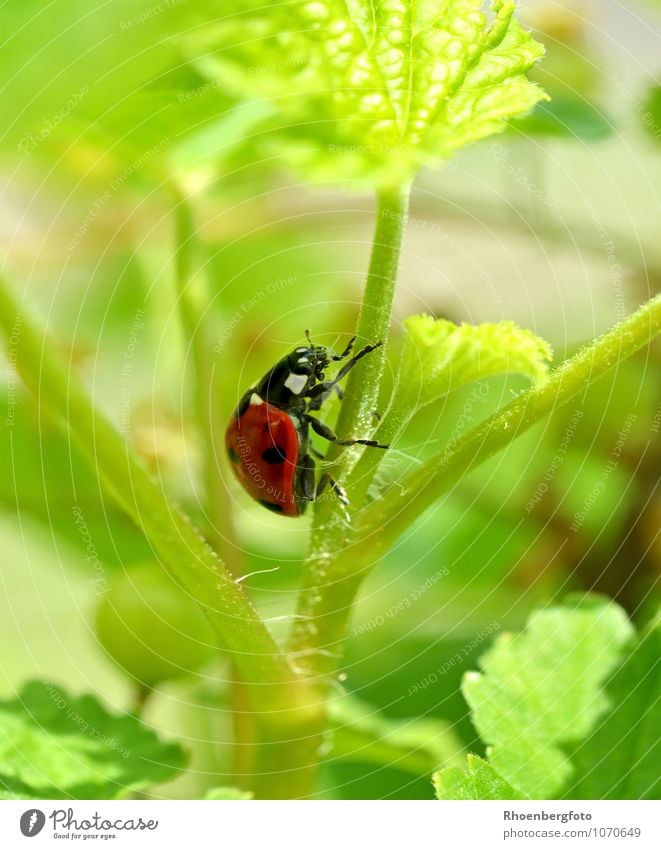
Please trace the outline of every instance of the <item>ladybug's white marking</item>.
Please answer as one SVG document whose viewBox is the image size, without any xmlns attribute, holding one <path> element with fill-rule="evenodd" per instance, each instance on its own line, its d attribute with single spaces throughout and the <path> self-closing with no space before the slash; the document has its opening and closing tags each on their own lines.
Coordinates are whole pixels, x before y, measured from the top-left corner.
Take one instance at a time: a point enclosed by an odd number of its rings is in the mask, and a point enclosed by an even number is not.
<svg viewBox="0 0 661 849">
<path fill-rule="evenodd" d="M 296 349 L 296 353 L 305 353 L 309 350 L 305 347 L 300 347 Z"/>
<path fill-rule="evenodd" d="M 304 356 L 302 357 L 300 357 L 297 361 L 299 364 L 304 363 L 308 363 L 309 361 L 308 357 Z"/>
<path fill-rule="evenodd" d="M 301 375 L 291 372 L 284 382 L 284 386 L 290 390 L 293 394 L 298 395 L 304 390 L 308 382 L 308 377 L 305 375 Z"/>
<path fill-rule="evenodd" d="M 260 405 L 264 403 L 263 399 L 256 393 L 253 393 L 250 398 L 250 405 Z"/>
</svg>

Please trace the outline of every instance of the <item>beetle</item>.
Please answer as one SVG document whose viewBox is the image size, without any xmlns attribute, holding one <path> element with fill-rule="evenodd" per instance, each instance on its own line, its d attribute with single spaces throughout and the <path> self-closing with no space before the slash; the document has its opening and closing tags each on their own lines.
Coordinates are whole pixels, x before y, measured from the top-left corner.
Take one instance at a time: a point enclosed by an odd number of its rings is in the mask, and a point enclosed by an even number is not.
<svg viewBox="0 0 661 849">
<path fill-rule="evenodd" d="M 326 371 L 332 363 L 347 360 L 356 342 L 354 336 L 340 355 L 328 347 L 314 344 L 306 330 L 307 345 L 298 347 L 275 364 L 258 383 L 244 394 L 227 427 L 225 438 L 227 453 L 234 473 L 245 490 L 262 505 L 273 512 L 292 517 L 302 516 L 308 503 L 314 501 L 328 485 L 332 488 L 342 503 L 349 504 L 344 491 L 326 472 L 316 482 L 314 455 L 322 456 L 310 445 L 310 429 L 326 440 L 340 446 L 362 445 L 382 449 L 390 447 L 371 439 L 353 438 L 339 439 L 328 426 L 313 415 L 334 391 L 343 398 L 339 383 L 358 362 L 381 346 L 381 342 L 366 345 L 343 365 L 333 379 L 326 380 Z"/>
</svg>

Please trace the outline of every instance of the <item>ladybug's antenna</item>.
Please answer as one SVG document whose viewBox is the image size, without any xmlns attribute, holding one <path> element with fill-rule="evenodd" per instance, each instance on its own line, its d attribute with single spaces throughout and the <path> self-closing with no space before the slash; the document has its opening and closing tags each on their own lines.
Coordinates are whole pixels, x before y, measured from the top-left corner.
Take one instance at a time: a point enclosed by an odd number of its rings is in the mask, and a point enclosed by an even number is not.
<svg viewBox="0 0 661 849">
<path fill-rule="evenodd" d="M 314 348 L 314 345 L 311 339 L 309 328 L 305 330 L 305 335 L 308 342 L 311 348 Z"/>
</svg>

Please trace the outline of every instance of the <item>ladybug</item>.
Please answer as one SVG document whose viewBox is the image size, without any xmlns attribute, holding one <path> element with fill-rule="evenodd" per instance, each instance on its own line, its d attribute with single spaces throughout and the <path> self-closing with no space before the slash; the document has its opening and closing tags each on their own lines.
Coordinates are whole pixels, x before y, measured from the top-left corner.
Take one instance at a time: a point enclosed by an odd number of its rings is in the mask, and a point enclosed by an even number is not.
<svg viewBox="0 0 661 849">
<path fill-rule="evenodd" d="M 314 501 L 328 485 L 333 489 L 342 503 L 349 504 L 344 490 L 326 473 L 317 481 L 312 453 L 323 458 L 310 444 L 310 428 L 321 437 L 337 445 L 348 446 L 357 444 L 384 449 L 389 447 L 374 440 L 357 438 L 339 439 L 328 426 L 310 413 L 321 410 L 323 402 L 335 391 L 341 399 L 343 394 L 339 383 L 358 362 L 380 346 L 381 342 L 365 346 L 345 363 L 333 379 L 327 381 L 325 373 L 331 363 L 345 360 L 354 348 L 355 336 L 340 355 L 325 346 L 313 344 L 306 330 L 307 346 L 298 347 L 278 362 L 257 384 L 246 392 L 230 420 L 225 437 L 227 453 L 236 477 L 247 492 L 263 506 L 276 513 L 293 517 L 302 516 L 308 503 Z"/>
</svg>

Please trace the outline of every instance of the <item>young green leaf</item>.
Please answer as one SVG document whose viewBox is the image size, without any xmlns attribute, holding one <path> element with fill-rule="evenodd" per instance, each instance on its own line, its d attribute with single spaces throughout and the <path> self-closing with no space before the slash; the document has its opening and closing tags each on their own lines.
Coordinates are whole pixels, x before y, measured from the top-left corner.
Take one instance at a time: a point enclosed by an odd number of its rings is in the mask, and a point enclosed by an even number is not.
<svg viewBox="0 0 661 849">
<path fill-rule="evenodd" d="M 492 647 L 480 660 L 481 673 L 468 673 L 464 680 L 463 693 L 472 711 L 474 725 L 489 748 L 489 762 L 514 789 L 530 798 L 554 798 L 572 775 L 572 766 L 566 748 L 584 738 L 608 705 L 602 686 L 621 656 L 624 644 L 632 636 L 632 628 L 623 611 L 605 599 L 593 597 L 542 610 L 532 616 L 524 633 L 500 636 Z"/>
<path fill-rule="evenodd" d="M 659 791 L 659 750 L 658 729 L 661 722 L 661 624 L 659 620 L 629 649 L 631 629 L 620 608 L 594 596 L 574 605 L 548 609 L 533 616 L 526 633 L 497 642 L 481 663 L 484 671 L 466 679 L 464 693 L 472 707 L 474 723 L 490 747 L 488 763 L 469 755 L 466 770 L 451 768 L 439 771 L 433 778 L 439 799 L 504 799 L 529 798 L 606 799 L 657 799 Z M 615 671 L 609 675 L 615 661 L 620 661 Z"/>
<path fill-rule="evenodd" d="M 550 346 L 541 338 L 509 321 L 475 326 L 467 324 L 456 325 L 452 322 L 423 314 L 406 318 L 404 325 L 406 331 L 397 379 L 390 407 L 375 436 L 378 441 L 390 444 L 396 440 L 418 410 L 441 399 L 451 392 L 470 383 L 500 374 L 515 373 L 524 375 L 537 385 L 543 385 L 548 376 L 548 364 L 552 357 Z M 355 471 L 355 478 L 362 481 L 363 489 L 367 486 L 380 458 L 378 454 L 365 452 Z"/>
<path fill-rule="evenodd" d="M 550 346 L 541 338 L 509 321 L 475 326 L 467 324 L 456 325 L 450 321 L 433 318 L 427 315 L 410 316 L 404 323 L 406 332 L 393 406 L 419 409 L 442 398 L 450 392 L 472 382 L 500 374 L 515 373 L 529 377 L 534 384 L 543 385 L 548 376 L 548 364 L 552 358 Z"/>
<path fill-rule="evenodd" d="M 471 708 L 473 723 L 488 748 L 488 763 L 469 757 L 467 771 L 443 770 L 434 777 L 439 799 L 474 798 L 532 799 L 567 798 L 653 798 L 658 777 L 658 753 L 659 695 L 658 656 L 659 629 L 650 632 L 637 649 L 622 663 L 633 630 L 623 611 L 607 599 L 596 597 L 569 597 L 562 606 L 550 607 L 533 615 L 524 634 L 501 636 L 479 662 L 483 672 L 467 674 L 462 691 Z"/>
<path fill-rule="evenodd" d="M 110 799 L 122 796 L 128 792 L 174 778 L 187 762 L 184 750 L 176 743 L 163 742 L 133 715 L 112 715 L 91 695 L 74 697 L 50 682 L 35 681 L 26 685 L 17 698 L 0 703 L 0 798 L 36 798 Z"/>
<path fill-rule="evenodd" d="M 489 763 L 474 755 L 467 755 L 467 771 L 457 767 L 450 767 L 439 771 L 433 775 L 434 788 L 438 799 L 443 800 L 515 800 L 525 798 L 508 784 L 493 768 Z"/>
<path fill-rule="evenodd" d="M 183 47 L 200 72 L 244 103 L 265 98 L 276 106 L 275 116 L 264 124 L 263 155 L 283 156 L 320 176 L 403 182 L 408 181 L 423 164 L 440 163 L 460 147 L 504 129 L 509 118 L 528 112 L 546 94 L 526 78 L 525 72 L 542 57 L 544 50 L 514 18 L 515 3 L 510 0 L 492 0 L 492 15 L 482 12 L 482 0 L 323 0 L 283 4 L 262 0 L 246 5 L 245 0 L 228 0 L 221 21 L 184 37 Z"/>
</svg>

